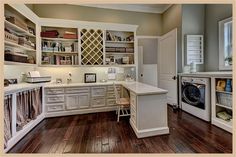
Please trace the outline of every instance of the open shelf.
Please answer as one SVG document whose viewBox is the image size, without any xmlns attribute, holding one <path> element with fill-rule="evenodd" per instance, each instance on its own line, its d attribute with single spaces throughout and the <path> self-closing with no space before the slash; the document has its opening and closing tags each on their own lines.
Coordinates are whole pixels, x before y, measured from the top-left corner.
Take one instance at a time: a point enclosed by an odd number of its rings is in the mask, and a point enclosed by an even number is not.
<svg viewBox="0 0 236 157">
<path fill-rule="evenodd" d="M 16 48 L 20 48 L 27 51 L 37 51 L 35 49 L 29 48 L 15 43 L 7 41 L 4 41 L 5 44 Z"/>
<path fill-rule="evenodd" d="M 217 90 L 215 91 L 219 93 L 232 94 L 232 92 L 223 91 L 219 91 Z"/>
<path fill-rule="evenodd" d="M 232 111 L 232 107 L 224 105 L 217 103 L 216 102 L 216 106 L 219 106 L 227 109 L 231 109 Z"/>
<path fill-rule="evenodd" d="M 54 55 L 78 55 L 78 52 L 52 52 L 48 51 L 44 51 L 41 53 L 46 53 Z"/>
<path fill-rule="evenodd" d="M 36 64 L 26 63 L 18 62 L 8 61 L 4 61 L 4 64 L 7 65 L 18 65 L 31 66 L 36 66 Z"/>
<path fill-rule="evenodd" d="M 40 39 L 44 40 L 57 41 L 64 41 L 75 42 L 79 40 L 77 39 L 72 39 L 58 38 L 49 38 L 43 37 Z"/>
<path fill-rule="evenodd" d="M 106 41 L 106 43 L 110 43 L 123 44 L 133 44 L 135 42 L 133 41 L 108 41 L 110 40 Z"/>
<path fill-rule="evenodd" d="M 127 55 L 125 54 L 130 55 L 134 55 L 134 53 L 120 52 L 106 52 L 106 54 L 117 55 Z"/>
<path fill-rule="evenodd" d="M 25 35 L 31 37 L 35 37 L 33 38 L 37 37 L 35 35 L 30 33 L 22 28 L 18 27 L 17 25 L 13 24 L 10 22 L 6 20 L 5 21 L 5 27 L 6 27 L 20 34 Z"/>
</svg>

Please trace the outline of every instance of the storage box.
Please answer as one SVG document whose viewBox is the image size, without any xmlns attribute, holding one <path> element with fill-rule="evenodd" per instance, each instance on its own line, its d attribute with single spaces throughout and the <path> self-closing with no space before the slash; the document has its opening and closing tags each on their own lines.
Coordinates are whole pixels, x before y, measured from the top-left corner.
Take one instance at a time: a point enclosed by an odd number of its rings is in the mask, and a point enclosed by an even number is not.
<svg viewBox="0 0 236 157">
<path fill-rule="evenodd" d="M 28 31 L 28 29 L 27 24 L 23 21 L 15 17 L 10 16 L 10 18 L 9 16 L 6 20 L 14 24 L 27 31 Z"/>
<path fill-rule="evenodd" d="M 106 52 L 115 52 L 116 50 L 116 48 L 114 47 L 106 47 Z"/>
<path fill-rule="evenodd" d="M 27 63 L 27 61 L 28 55 L 22 54 L 11 52 L 5 52 L 5 61 L 11 61 L 18 62 Z"/>
<path fill-rule="evenodd" d="M 41 37 L 55 38 L 57 38 L 59 34 L 57 30 L 53 30 L 49 31 L 41 32 Z"/>
<path fill-rule="evenodd" d="M 29 48 L 35 49 L 35 44 L 28 40 L 24 37 L 19 37 L 19 41 L 18 44 Z"/>
<path fill-rule="evenodd" d="M 5 40 L 11 42 L 18 44 L 18 42 L 19 38 L 17 36 L 6 31 L 5 32 Z"/>
<path fill-rule="evenodd" d="M 126 47 L 125 49 L 127 53 L 133 53 L 134 52 L 134 48 L 132 47 Z"/>
<path fill-rule="evenodd" d="M 116 47 L 115 50 L 117 52 L 125 52 L 125 50 L 126 52 L 125 47 Z"/>
<path fill-rule="evenodd" d="M 77 39 L 77 34 L 65 34 L 64 33 L 63 38 L 68 39 Z"/>
</svg>

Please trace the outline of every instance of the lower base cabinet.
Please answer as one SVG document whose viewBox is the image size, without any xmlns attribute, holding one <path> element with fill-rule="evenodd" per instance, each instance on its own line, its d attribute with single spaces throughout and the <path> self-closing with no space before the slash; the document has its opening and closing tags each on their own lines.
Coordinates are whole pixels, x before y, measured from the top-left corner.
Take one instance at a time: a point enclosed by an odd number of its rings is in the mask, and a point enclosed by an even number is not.
<svg viewBox="0 0 236 157">
<path fill-rule="evenodd" d="M 84 109 L 89 108 L 90 106 L 90 94 L 86 93 L 80 93 L 76 94 L 72 94 L 66 95 L 66 109 L 69 110 Z"/>
</svg>

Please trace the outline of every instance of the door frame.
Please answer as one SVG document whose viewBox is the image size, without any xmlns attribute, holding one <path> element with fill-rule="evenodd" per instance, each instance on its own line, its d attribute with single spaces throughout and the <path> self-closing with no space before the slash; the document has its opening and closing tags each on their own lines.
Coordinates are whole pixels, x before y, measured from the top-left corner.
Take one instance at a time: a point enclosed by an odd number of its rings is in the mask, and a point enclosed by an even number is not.
<svg viewBox="0 0 236 157">
<path fill-rule="evenodd" d="M 142 35 L 138 35 L 136 36 L 137 42 L 138 51 L 139 51 L 139 47 L 138 43 L 139 39 L 157 39 L 157 43 L 158 45 L 158 40 L 162 37 L 160 36 L 148 36 Z M 139 65 L 139 61 L 140 57 L 139 59 L 140 55 L 139 57 L 140 53 L 141 52 L 136 53 L 138 54 L 138 61 L 137 66 L 139 67 L 142 65 Z M 140 81 L 139 77 L 140 79 L 139 73 L 139 69 L 138 68 L 137 73 L 136 77 L 137 75 L 137 80 Z M 158 48 L 157 50 L 157 56 L 158 54 Z M 158 65 L 158 59 L 157 61 L 157 67 Z M 142 56 L 143 58 L 143 55 Z M 157 83 L 158 85 L 158 82 Z"/>
<path fill-rule="evenodd" d="M 178 75 L 177 77 L 178 71 L 178 58 L 177 60 L 178 52 L 178 32 L 177 28 L 175 28 L 166 33 L 161 36 L 160 37 L 158 40 L 158 45 L 160 44 L 159 43 L 160 39 L 165 38 L 163 37 L 169 36 L 170 33 L 175 33 L 176 37 L 176 47 L 175 58 L 176 62 L 175 73 L 177 83 L 176 84 L 176 91 L 177 95 L 176 100 L 177 105 L 179 103 L 178 100 L 179 99 L 178 94 Z M 158 47 L 157 62 L 157 73 L 158 75 L 157 85 L 158 87 L 159 83 L 160 78 L 159 80 L 160 74 L 159 76 L 160 70 L 160 65 L 159 67 L 160 63 L 159 61 L 160 57 L 160 46 L 159 46 Z"/>
</svg>

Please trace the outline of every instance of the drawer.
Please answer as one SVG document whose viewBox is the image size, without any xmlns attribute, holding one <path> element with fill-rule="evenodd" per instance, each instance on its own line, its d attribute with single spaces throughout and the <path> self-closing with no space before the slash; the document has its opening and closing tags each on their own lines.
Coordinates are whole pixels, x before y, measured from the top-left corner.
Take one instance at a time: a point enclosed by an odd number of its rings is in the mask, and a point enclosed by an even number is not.
<svg viewBox="0 0 236 157">
<path fill-rule="evenodd" d="M 92 87 L 91 90 L 91 96 L 94 97 L 98 97 L 102 96 L 105 97 L 106 95 L 106 87 Z"/>
<path fill-rule="evenodd" d="M 64 95 L 49 95 L 51 96 L 46 96 L 46 103 L 53 103 L 64 102 Z"/>
<path fill-rule="evenodd" d="M 136 112 L 134 108 L 132 107 L 131 106 L 130 111 L 131 115 L 130 116 L 131 121 L 135 124 L 136 124 Z"/>
<path fill-rule="evenodd" d="M 107 99 L 107 106 L 113 106 L 118 105 L 116 103 L 116 99 Z"/>
<path fill-rule="evenodd" d="M 91 101 L 91 106 L 94 107 L 104 107 L 106 105 L 105 102 L 105 98 L 93 98 Z"/>
<path fill-rule="evenodd" d="M 130 104 L 134 106 L 134 109 L 136 109 L 136 95 L 134 93 L 130 92 Z"/>
<path fill-rule="evenodd" d="M 51 112 L 64 111 L 65 110 L 64 105 L 62 102 L 61 104 L 57 103 L 59 104 L 47 105 L 46 104 L 46 108 L 47 112 Z"/>
<path fill-rule="evenodd" d="M 114 87 L 112 86 L 108 86 L 107 89 L 109 91 L 114 91 Z M 120 85 L 116 85 L 117 90 L 120 91 L 121 90 L 121 86 Z"/>
<path fill-rule="evenodd" d="M 46 90 L 45 88 L 45 93 L 48 95 L 59 94 L 63 94 L 64 92 L 64 88 L 47 88 Z"/>
<path fill-rule="evenodd" d="M 71 88 L 65 88 L 65 93 L 88 93 L 89 91 L 89 87 L 75 87 Z"/>
<path fill-rule="evenodd" d="M 115 93 L 113 92 L 107 92 L 107 98 L 115 98 Z M 120 95 L 120 91 L 118 91 L 119 96 Z"/>
</svg>

